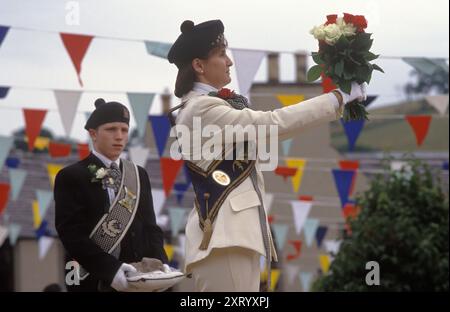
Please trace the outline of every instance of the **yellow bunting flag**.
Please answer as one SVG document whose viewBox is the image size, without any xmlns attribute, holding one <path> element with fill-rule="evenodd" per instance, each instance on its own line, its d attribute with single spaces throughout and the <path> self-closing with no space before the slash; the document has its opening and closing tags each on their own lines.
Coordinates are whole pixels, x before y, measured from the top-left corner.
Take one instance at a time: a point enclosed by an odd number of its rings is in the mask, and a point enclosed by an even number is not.
<svg viewBox="0 0 450 312">
<path fill-rule="evenodd" d="M 41 224 L 42 220 L 40 214 L 38 201 L 37 200 L 33 200 L 32 204 L 33 222 L 33 227 L 36 229 L 38 229 Z"/>
<path fill-rule="evenodd" d="M 278 93 L 277 98 L 279 101 L 283 106 L 284 107 L 299 103 L 305 100 L 305 96 L 302 94 L 279 94 Z"/>
<path fill-rule="evenodd" d="M 54 187 L 54 184 L 55 178 L 57 174 L 63 167 L 62 165 L 49 163 L 47 166 L 48 174 L 51 186 Z"/>
<path fill-rule="evenodd" d="M 164 244 L 164 249 L 167 255 L 169 262 L 172 261 L 173 256 L 174 252 L 174 248 L 173 245 L 169 244 Z"/>
<path fill-rule="evenodd" d="M 46 137 L 44 137 L 38 136 L 35 141 L 34 146 L 36 149 L 41 150 L 42 150 L 49 147 L 50 139 Z"/>
<path fill-rule="evenodd" d="M 320 265 L 323 273 L 326 274 L 328 272 L 330 265 L 330 259 L 328 255 L 322 255 L 324 254 L 320 255 L 319 254 Z"/>
<path fill-rule="evenodd" d="M 306 164 L 306 160 L 304 159 L 288 159 L 287 158 L 286 163 L 289 168 L 297 168 L 297 172 L 296 173 L 292 178 L 292 184 L 294 192 L 297 193 L 300 187 L 303 175 L 304 168 Z"/>
<path fill-rule="evenodd" d="M 270 291 L 274 291 L 278 283 L 281 272 L 281 270 L 279 269 L 272 269 L 271 272 L 271 280 Z M 267 270 L 261 271 L 260 278 L 262 282 L 266 282 L 267 280 Z"/>
</svg>

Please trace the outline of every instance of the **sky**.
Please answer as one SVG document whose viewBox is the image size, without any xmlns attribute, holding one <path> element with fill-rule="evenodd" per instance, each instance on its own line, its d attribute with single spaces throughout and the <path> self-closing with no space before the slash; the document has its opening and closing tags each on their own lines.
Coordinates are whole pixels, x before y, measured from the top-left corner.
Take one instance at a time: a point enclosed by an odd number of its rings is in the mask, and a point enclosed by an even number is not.
<svg viewBox="0 0 450 312">
<path fill-rule="evenodd" d="M 225 33 L 230 47 L 280 52 L 281 62 L 280 75 L 282 81 L 294 81 L 294 64 L 292 52 L 299 51 L 311 52 L 317 50 L 317 42 L 309 32 L 311 28 L 324 22 L 326 15 L 336 13 L 340 15 L 344 12 L 366 16 L 368 23 L 367 32 L 373 33 L 374 43 L 371 50 L 382 57 L 375 62 L 385 69 L 385 74 L 375 72 L 368 89 L 369 94 L 379 95 L 378 99 L 370 106 L 374 108 L 394 103 L 406 98 L 401 88 L 408 80 L 412 68 L 398 57 L 449 57 L 449 0 L 317 0 L 313 1 L 297 0 L 230 0 L 226 1 L 210 0 L 166 0 L 162 1 L 136 0 L 95 0 L 75 1 L 53 0 L 0 0 L 0 25 L 12 26 L 0 49 L 0 85 L 13 86 L 7 98 L 0 101 L 0 135 L 7 135 L 24 125 L 22 108 L 44 108 L 49 110 L 43 124 L 59 136 L 64 134 L 52 89 L 84 90 L 70 137 L 85 142 L 88 136 L 83 128 L 85 121 L 85 112 L 92 110 L 95 99 L 99 97 L 119 101 L 129 106 L 125 92 L 151 92 L 160 93 L 167 89 L 172 93 L 177 68 L 166 60 L 147 54 L 143 40 L 173 42 L 178 37 L 180 24 L 187 18 L 197 23 L 212 19 L 221 19 L 225 26 Z M 83 88 L 79 85 L 75 71 L 57 32 L 84 34 L 98 36 L 92 42 L 82 64 Z M 79 23 L 66 22 L 74 3 L 79 7 Z M 254 80 L 263 82 L 267 75 L 266 64 L 264 60 Z M 158 114 L 160 110 L 160 100 L 157 96 L 149 114 Z M 234 70 L 232 74 L 233 81 L 228 87 L 238 89 Z"/>
</svg>

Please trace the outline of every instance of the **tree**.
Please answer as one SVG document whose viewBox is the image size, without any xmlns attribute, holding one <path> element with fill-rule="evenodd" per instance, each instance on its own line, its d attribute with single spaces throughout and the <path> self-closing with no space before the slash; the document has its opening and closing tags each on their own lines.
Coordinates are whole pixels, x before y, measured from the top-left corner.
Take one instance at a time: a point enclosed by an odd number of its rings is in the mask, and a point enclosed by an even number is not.
<svg viewBox="0 0 450 312">
<path fill-rule="evenodd" d="M 377 176 L 371 183 L 369 190 L 357 197 L 357 204 L 360 208 L 360 213 L 357 218 L 350 220 L 351 234 L 343 240 L 340 250 L 330 267 L 329 274 L 318 279 L 313 286 L 313 290 L 320 291 L 449 291 L 449 217 L 448 194 L 444 194 L 439 181 L 428 166 L 416 160 L 410 163 L 410 169 L 404 168 L 399 171 Z M 370 261 L 377 261 L 380 269 L 380 286 L 366 285 L 366 275 L 371 271 L 366 269 L 366 264 Z"/>
<path fill-rule="evenodd" d="M 416 82 L 414 83 L 410 82 L 405 85 L 405 91 L 408 96 L 415 94 L 427 94 L 434 89 L 437 93 L 442 94 L 449 94 L 449 80 L 448 71 L 441 69 L 436 71 L 432 75 L 428 75 L 424 73 L 415 70 L 411 72 L 410 76 L 416 77 Z"/>
</svg>

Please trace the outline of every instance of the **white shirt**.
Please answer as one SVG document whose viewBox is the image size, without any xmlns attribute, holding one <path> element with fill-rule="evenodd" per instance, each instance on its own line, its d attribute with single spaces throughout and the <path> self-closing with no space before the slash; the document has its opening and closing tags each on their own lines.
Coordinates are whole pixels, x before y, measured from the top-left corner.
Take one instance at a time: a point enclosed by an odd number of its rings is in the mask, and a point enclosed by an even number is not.
<svg viewBox="0 0 450 312">
<path fill-rule="evenodd" d="M 102 161 L 106 168 L 110 168 L 112 162 L 115 162 L 117 166 L 119 169 L 120 171 L 120 158 L 114 161 L 111 160 L 102 154 L 93 149 L 92 152 L 94 155 Z M 113 189 L 108 187 L 107 189 L 109 197 L 110 203 L 111 205 L 115 198 L 114 190 Z"/>
<path fill-rule="evenodd" d="M 220 91 L 214 87 L 204 83 L 198 82 L 194 82 L 193 91 L 194 91 L 203 95 L 207 94 L 211 92 L 215 92 Z"/>
</svg>

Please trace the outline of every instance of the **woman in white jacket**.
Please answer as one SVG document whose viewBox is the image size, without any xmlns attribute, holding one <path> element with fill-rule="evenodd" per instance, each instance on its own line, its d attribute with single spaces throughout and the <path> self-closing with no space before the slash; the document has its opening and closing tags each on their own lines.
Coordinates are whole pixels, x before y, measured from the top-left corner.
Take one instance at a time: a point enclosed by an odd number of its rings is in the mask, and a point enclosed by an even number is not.
<svg viewBox="0 0 450 312">
<path fill-rule="evenodd" d="M 189 215 L 186 227 L 186 248 L 185 269 L 187 273 L 192 273 L 197 291 L 259 291 L 260 280 L 259 259 L 261 255 L 265 256 L 268 270 L 270 271 L 270 261 L 277 258 L 264 207 L 264 181 L 258 161 L 248 155 L 254 152 L 254 140 L 246 139 L 244 145 L 248 150 L 245 159 L 237 160 L 238 144 L 245 140 L 226 136 L 227 127 L 238 125 L 245 126 L 277 126 L 278 136 L 284 138 L 291 136 L 305 127 L 338 119 L 342 114 L 344 104 L 356 99 L 363 100 L 365 96 L 362 86 L 353 82 L 350 95 L 338 90 L 303 101 L 298 105 L 293 105 L 271 111 L 259 111 L 249 108 L 245 98 L 222 88 L 231 82 L 230 68 L 233 64 L 227 54 L 227 43 L 224 37 L 224 26 L 220 20 L 213 20 L 196 25 L 190 21 L 182 22 L 181 33 L 168 54 L 169 62 L 175 64 L 179 70 L 175 87 L 175 95 L 181 99 L 181 104 L 169 112 L 172 123 L 189 130 L 193 143 L 190 147 L 190 138 L 178 137 L 182 156 L 185 161 L 192 180 L 196 196 L 194 207 Z M 205 148 L 209 151 L 212 137 L 220 141 L 220 151 L 215 153 L 213 157 L 206 157 Z M 208 127 L 210 135 L 202 138 L 201 133 Z M 172 114 L 176 109 L 178 113 L 175 119 Z M 201 137 L 197 145 L 195 137 Z M 234 155 L 232 159 L 225 156 Z"/>
</svg>

